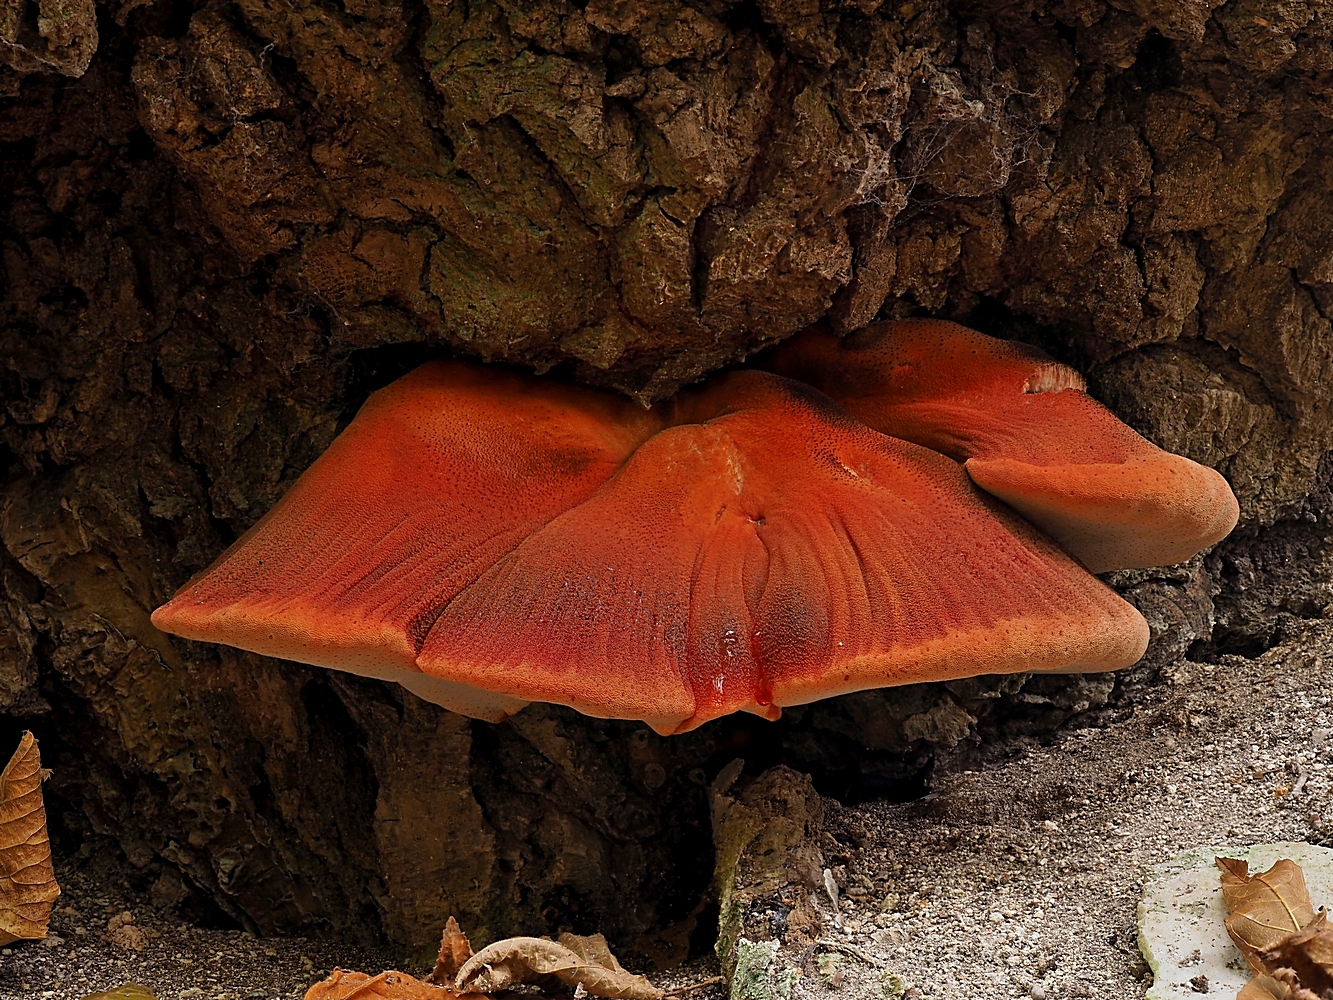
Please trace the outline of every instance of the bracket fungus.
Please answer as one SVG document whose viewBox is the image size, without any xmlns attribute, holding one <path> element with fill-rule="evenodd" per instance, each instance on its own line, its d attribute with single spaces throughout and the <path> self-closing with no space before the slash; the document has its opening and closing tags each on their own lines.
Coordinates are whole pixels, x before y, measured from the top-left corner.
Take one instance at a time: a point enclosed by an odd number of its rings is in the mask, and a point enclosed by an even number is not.
<svg viewBox="0 0 1333 1000">
<path fill-rule="evenodd" d="M 812 327 L 776 348 L 765 361 L 769 371 L 800 378 L 822 390 L 858 419 L 884 433 L 921 444 L 962 462 L 973 482 L 1026 516 L 1093 572 L 1176 564 L 1224 538 L 1238 522 L 1238 502 L 1224 478 L 1217 471 L 1155 447 L 1087 394 L 1082 376 L 1029 345 L 993 338 L 950 322 L 931 319 L 874 323 L 841 339 L 825 326 Z"/>
<path fill-rule="evenodd" d="M 340 437 L 263 519 L 152 617 L 165 632 L 396 681 L 424 698 L 473 717 L 498 720 L 534 700 L 565 704 L 592 716 L 643 720 L 661 733 L 681 732 L 738 709 L 774 718 L 782 707 L 867 688 L 1000 672 L 1106 670 L 1135 663 L 1146 647 L 1148 628 L 1137 612 L 1036 529 L 975 486 L 951 458 L 865 426 L 815 388 L 767 372 L 726 374 L 646 412 L 612 394 L 468 363 L 433 361 L 373 395 Z"/>
</svg>

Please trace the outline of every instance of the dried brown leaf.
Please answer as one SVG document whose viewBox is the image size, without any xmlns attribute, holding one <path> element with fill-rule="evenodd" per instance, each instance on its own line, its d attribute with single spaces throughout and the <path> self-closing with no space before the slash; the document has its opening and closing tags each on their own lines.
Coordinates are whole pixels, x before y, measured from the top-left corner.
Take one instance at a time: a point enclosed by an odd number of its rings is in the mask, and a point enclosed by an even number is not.
<svg viewBox="0 0 1333 1000">
<path fill-rule="evenodd" d="M 643 977 L 630 974 L 619 965 L 602 935 L 581 936 L 562 934 L 559 942 L 536 938 L 512 938 L 497 942 L 475 955 L 454 917 L 448 918 L 434 972 L 424 982 L 398 971 L 387 971 L 373 977 L 363 973 L 338 970 L 308 990 L 304 1000 L 446 1000 L 463 993 L 492 995 L 491 1000 L 502 1000 L 508 986 L 553 979 L 568 986 L 582 986 L 587 993 L 616 1000 L 663 1000 L 665 994 Z"/>
<path fill-rule="evenodd" d="M 611 952 L 604 936 L 600 934 L 582 936 L 563 931 L 557 938 L 557 943 L 567 948 L 582 959 L 589 965 L 623 974 L 625 971 Z"/>
<path fill-rule="evenodd" d="M 1232 939 L 1253 971 L 1260 975 L 1269 973 L 1269 969 L 1259 956 L 1259 952 L 1275 945 L 1285 937 L 1298 931 L 1315 918 L 1301 868 L 1288 859 L 1281 859 L 1265 872 L 1251 876 L 1245 860 L 1216 858 L 1215 862 L 1220 870 L 1223 894 L 1229 913 L 1225 925 Z"/>
<path fill-rule="evenodd" d="M 1289 988 L 1266 975 L 1258 975 L 1251 979 L 1237 994 L 1236 1000 L 1293 1000 Z"/>
<path fill-rule="evenodd" d="M 401 972 L 387 971 L 373 977 L 359 972 L 346 972 L 336 968 L 328 978 L 310 987 L 303 1000 L 447 1000 L 457 995 L 450 987 L 427 983 Z"/>
<path fill-rule="evenodd" d="M 108 991 L 96 993 L 85 996 L 82 1000 L 157 1000 L 156 996 L 149 988 L 137 983 L 130 982 Z"/>
<path fill-rule="evenodd" d="M 474 955 L 460 970 L 454 982 L 459 993 L 490 993 L 550 976 L 571 987 L 582 986 L 588 993 L 613 1000 L 661 1000 L 666 995 L 645 978 L 625 971 L 610 952 L 602 934 L 583 937 L 565 934 L 558 943 L 542 938 L 517 937 L 496 942 Z"/>
<path fill-rule="evenodd" d="M 46 774 L 42 771 L 36 740 L 30 732 L 24 732 L 16 751 L 0 776 L 0 946 L 21 939 L 41 939 L 46 937 L 51 906 L 60 893 L 52 865 L 41 786 Z"/>
<path fill-rule="evenodd" d="M 1293 1000 L 1319 1000 L 1333 989 L 1333 929 L 1326 924 L 1327 911 L 1320 911 L 1316 918 L 1299 931 L 1284 938 L 1275 945 L 1260 952 L 1260 958 L 1270 970 L 1274 978 L 1293 989 Z"/>
<path fill-rule="evenodd" d="M 473 954 L 469 939 L 462 931 L 456 919 L 451 915 L 448 919 L 443 932 L 437 960 L 433 971 L 426 981 L 435 984 L 452 984 L 458 972 Z"/>
</svg>

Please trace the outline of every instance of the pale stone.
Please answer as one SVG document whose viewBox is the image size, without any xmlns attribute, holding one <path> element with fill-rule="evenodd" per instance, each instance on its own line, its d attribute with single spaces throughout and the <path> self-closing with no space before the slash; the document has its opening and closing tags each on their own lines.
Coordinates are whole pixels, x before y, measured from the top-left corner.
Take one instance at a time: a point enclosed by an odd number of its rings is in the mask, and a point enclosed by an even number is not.
<svg viewBox="0 0 1333 1000">
<path fill-rule="evenodd" d="M 1201 975 L 1207 978 L 1209 995 L 1234 996 L 1251 978 L 1250 970 L 1229 937 L 1224 924 L 1227 913 L 1221 890 L 1220 873 L 1213 860 L 1218 856 L 1248 860 L 1251 874 L 1265 871 L 1277 861 L 1287 857 L 1302 868 L 1315 909 L 1333 902 L 1333 850 L 1298 841 L 1255 845 L 1249 848 L 1205 847 L 1191 849 L 1150 870 L 1138 911 L 1139 946 L 1154 974 L 1154 985 L 1147 991 L 1146 1000 L 1196 1000 L 1200 993 L 1190 983 Z"/>
</svg>

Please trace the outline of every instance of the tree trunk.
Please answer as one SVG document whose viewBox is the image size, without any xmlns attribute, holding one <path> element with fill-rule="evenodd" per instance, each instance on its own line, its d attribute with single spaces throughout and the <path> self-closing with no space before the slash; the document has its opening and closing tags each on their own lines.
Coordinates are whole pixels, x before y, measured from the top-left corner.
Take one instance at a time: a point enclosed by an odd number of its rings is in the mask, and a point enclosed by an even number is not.
<svg viewBox="0 0 1333 1000">
<path fill-rule="evenodd" d="M 1111 680 L 1014 679 L 865 693 L 795 711 L 777 725 L 730 718 L 675 739 L 538 705 L 495 727 L 454 716 L 390 686 L 163 636 L 148 613 L 266 511 L 375 389 L 432 355 L 461 354 L 618 389 L 649 403 L 824 316 L 846 331 L 877 317 L 929 313 L 1036 343 L 1087 372 L 1094 392 L 1158 444 L 1223 470 L 1242 502 L 1243 527 L 1214 554 L 1168 571 L 1112 577 L 1148 616 L 1156 637 L 1141 679 L 1172 656 L 1263 649 L 1287 615 L 1320 615 L 1333 599 L 1333 429 L 1333 5 L 1325 0 L 1138 0 L 987 3 L 860 0 L 343 0 L 247 0 L 197 7 L 187 0 L 39 0 L 0 23 L 4 299 L 0 303 L 0 455 L 9 474 L 0 512 L 0 711 L 37 731 L 51 767 L 52 819 L 64 844 L 109 834 L 167 907 L 272 933 L 327 928 L 424 948 L 455 912 L 479 941 L 510 932 L 604 930 L 621 951 L 669 962 L 710 931 L 702 909 L 712 863 L 705 785 L 730 759 L 791 764 L 840 796 L 913 795 L 934 748 L 987 734 L 1041 731 L 1108 702 Z"/>
</svg>

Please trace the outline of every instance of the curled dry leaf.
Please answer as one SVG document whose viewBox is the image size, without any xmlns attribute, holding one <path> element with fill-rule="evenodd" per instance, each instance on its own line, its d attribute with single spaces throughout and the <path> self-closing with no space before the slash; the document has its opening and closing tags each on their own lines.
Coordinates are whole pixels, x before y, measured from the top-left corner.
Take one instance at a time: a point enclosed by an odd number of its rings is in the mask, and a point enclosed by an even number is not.
<svg viewBox="0 0 1333 1000">
<path fill-rule="evenodd" d="M 451 915 L 448 919 L 443 932 L 438 957 L 433 971 L 426 981 L 435 984 L 447 984 L 452 985 L 458 972 L 473 954 L 469 939 L 462 931 L 456 919 Z"/>
<path fill-rule="evenodd" d="M 459 993 L 490 993 L 550 976 L 571 987 L 581 987 L 590 994 L 615 1000 L 661 1000 L 666 995 L 644 977 L 632 974 L 623 969 L 611 953 L 602 934 L 582 936 L 562 934 L 558 942 L 540 938 L 518 937 L 496 942 L 474 955 L 458 972 L 454 985 Z"/>
<path fill-rule="evenodd" d="M 45 814 L 40 786 L 46 775 L 42 770 L 36 741 L 30 732 L 24 732 L 16 751 L 0 776 L 0 946 L 21 939 L 41 939 L 46 937 L 52 903 L 61 894 L 52 867 Z"/>
<path fill-rule="evenodd" d="M 1266 975 L 1255 975 L 1237 994 L 1236 1000 L 1292 1000 L 1292 994 L 1288 987 Z"/>
<path fill-rule="evenodd" d="M 336 968 L 328 978 L 310 987 L 303 1000 L 449 1000 L 457 995 L 450 987 L 424 982 L 402 972 L 387 971 L 373 977 L 359 972 L 346 972 Z"/>
<path fill-rule="evenodd" d="M 1321 910 L 1314 919 L 1299 931 L 1285 937 L 1276 944 L 1260 952 L 1260 958 L 1271 971 L 1274 978 L 1292 989 L 1291 1000 L 1322 1000 L 1333 993 L 1333 929 L 1326 924 L 1327 911 Z"/>
<path fill-rule="evenodd" d="M 464 994 L 487 994 L 498 1000 L 508 987 L 525 983 L 541 986 L 544 979 L 575 988 L 575 995 L 590 994 L 615 1000 L 662 1000 L 666 995 L 641 976 L 633 975 L 622 968 L 609 949 L 603 935 L 580 936 L 562 933 L 558 942 L 540 938 L 512 938 L 496 942 L 475 955 L 456 920 L 451 915 L 444 930 L 435 969 L 424 982 L 394 970 L 373 977 L 363 973 L 335 970 L 328 978 L 308 989 L 304 1000 L 445 1000 Z"/>
<path fill-rule="evenodd" d="M 1259 953 L 1300 930 L 1315 918 L 1301 869 L 1289 859 L 1281 859 L 1265 872 L 1250 876 L 1247 861 L 1216 857 L 1215 862 L 1222 873 L 1221 881 L 1224 898 L 1229 914 L 1225 922 L 1228 932 L 1252 970 L 1258 975 L 1271 973 Z"/>
</svg>

